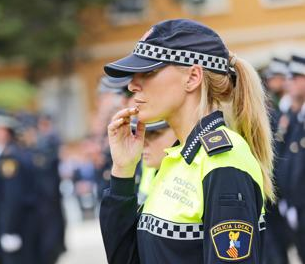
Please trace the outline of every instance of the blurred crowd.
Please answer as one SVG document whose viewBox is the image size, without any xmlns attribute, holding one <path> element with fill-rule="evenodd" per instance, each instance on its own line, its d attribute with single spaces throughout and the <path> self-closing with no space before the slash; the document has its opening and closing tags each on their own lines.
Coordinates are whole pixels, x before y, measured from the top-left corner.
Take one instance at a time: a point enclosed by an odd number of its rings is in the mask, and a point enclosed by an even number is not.
<svg viewBox="0 0 305 264">
<path fill-rule="evenodd" d="M 110 183 L 111 160 L 107 134 L 107 125 L 114 113 L 120 109 L 134 105 L 132 95 L 127 88 L 130 78 L 113 79 L 109 77 L 102 77 L 98 93 L 99 103 L 98 112 L 89 135 L 75 145 L 63 144 L 55 128 L 52 117 L 46 114 L 36 115 L 25 113 L 10 114 L 4 111 L 0 111 L 0 264 L 54 264 L 65 250 L 65 232 L 67 212 L 63 211 L 63 197 L 73 196 L 77 202 L 82 219 L 97 217 L 99 202 L 104 189 L 108 188 Z M 276 155 L 274 167 L 274 180 L 278 199 L 275 204 L 267 204 L 266 213 L 267 224 L 265 264 L 289 264 L 288 251 L 291 246 L 296 247 L 301 260 L 305 264 L 305 252 L 301 250 L 305 242 L 305 200 L 302 195 L 305 190 L 305 57 L 293 56 L 288 62 L 274 57 L 261 75 L 270 98 L 270 119 L 274 135 L 274 147 Z M 172 131 L 164 121 L 146 126 L 146 132 L 143 157 L 135 175 L 138 188 L 138 203 L 142 205 L 150 190 L 150 182 L 158 170 L 166 147 L 170 147 L 176 140 Z M 132 129 L 136 128 L 136 120 L 132 120 Z"/>
<path fill-rule="evenodd" d="M 275 263 L 280 264 L 288 263 L 288 249 L 292 246 L 296 247 L 297 251 L 302 263 L 305 263 L 305 251 L 302 249 L 305 242 L 305 201 L 302 195 L 305 190 L 305 57 L 296 56 L 292 56 L 289 62 L 276 58 L 272 60 L 268 68 L 263 72 L 263 76 L 266 86 L 271 98 L 270 104 L 271 110 L 271 120 L 274 136 L 275 162 L 274 163 L 274 180 L 276 189 L 277 201 L 275 204 L 268 204 L 266 213 L 267 227 L 266 251 L 265 264 Z"/>
</svg>

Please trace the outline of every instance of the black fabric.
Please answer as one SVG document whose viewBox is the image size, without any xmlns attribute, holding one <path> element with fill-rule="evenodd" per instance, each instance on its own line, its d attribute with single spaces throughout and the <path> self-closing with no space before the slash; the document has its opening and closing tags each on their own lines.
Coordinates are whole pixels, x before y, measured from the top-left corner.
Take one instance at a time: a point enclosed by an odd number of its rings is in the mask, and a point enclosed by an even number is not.
<svg viewBox="0 0 305 264">
<path fill-rule="evenodd" d="M 111 176 L 110 186 L 110 190 L 111 194 L 118 195 L 126 196 L 135 194 L 135 185 L 134 178 L 121 178 L 113 176 Z"/>
<path fill-rule="evenodd" d="M 138 245 L 141 263 L 142 264 L 184 264 L 197 263 L 203 264 L 203 256 L 202 252 L 203 240 L 190 240 L 192 241 L 182 240 L 184 241 L 171 239 L 156 236 L 145 231 L 139 230 L 137 233 L 138 241 L 139 241 Z"/>
<path fill-rule="evenodd" d="M 204 263 L 227 263 L 224 261 L 219 259 L 216 254 L 215 251 L 210 234 L 210 231 L 212 227 L 224 221 L 233 220 L 240 220 L 251 224 L 254 228 L 252 245 L 250 257 L 244 260 L 239 261 L 238 263 L 253 264 L 258 264 L 262 263 L 263 247 L 263 235 L 264 231 L 259 232 L 258 227 L 258 223 L 263 203 L 261 192 L 259 187 L 249 174 L 245 172 L 232 167 L 227 167 L 223 168 L 218 168 L 212 171 L 205 177 L 203 182 L 204 198 L 204 214 L 203 218 L 204 228 L 204 243 L 203 247 L 204 259 Z"/>
<path fill-rule="evenodd" d="M 12 253 L 1 252 L 3 264 L 22 264 L 32 264 L 36 253 L 32 247 L 32 242 L 35 236 L 33 232 L 29 232 L 33 226 L 32 222 L 35 217 L 35 213 L 36 199 L 34 187 L 34 181 L 32 171 L 27 161 L 27 157 L 25 151 L 12 142 L 11 141 L 5 148 L 0 156 L 0 235 L 7 234 L 14 234 L 19 236 L 23 240 L 23 245 L 20 250 Z M 10 164 L 15 164 L 15 169 L 8 173 L 3 168 L 7 162 L 14 162 Z"/>
<path fill-rule="evenodd" d="M 137 198 L 135 194 L 123 196 L 125 192 L 121 193 L 121 194 L 110 189 L 104 190 L 104 194 L 101 202 L 100 215 L 100 225 L 108 261 L 109 264 L 139 264 L 136 234 L 136 228 L 138 216 L 137 211 Z M 111 187 L 115 186 L 116 191 L 123 190 L 118 185 L 122 186 L 125 182 L 127 187 L 130 183 L 130 179 L 120 179 L 119 184 L 116 177 L 111 177 Z"/>
</svg>

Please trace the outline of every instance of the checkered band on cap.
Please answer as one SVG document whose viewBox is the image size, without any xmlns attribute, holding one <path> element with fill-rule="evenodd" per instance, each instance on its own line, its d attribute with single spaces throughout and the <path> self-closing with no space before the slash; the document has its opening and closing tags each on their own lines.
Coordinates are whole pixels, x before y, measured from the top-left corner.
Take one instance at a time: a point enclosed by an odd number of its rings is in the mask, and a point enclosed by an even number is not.
<svg viewBox="0 0 305 264">
<path fill-rule="evenodd" d="M 192 65 L 197 64 L 202 66 L 207 69 L 213 70 L 213 71 L 225 74 L 229 72 L 228 61 L 226 58 L 201 53 L 184 50 L 179 50 L 166 48 L 149 44 L 142 42 L 138 42 L 133 52 L 133 54 L 138 56 L 147 58 L 159 61 L 170 62 L 187 65 Z"/>
<path fill-rule="evenodd" d="M 203 223 L 194 223 L 196 224 L 190 223 L 186 224 L 176 223 L 159 218 L 152 215 L 146 214 L 142 214 L 140 217 L 137 228 L 137 230 L 141 230 L 146 231 L 154 235 L 170 239 L 181 240 L 196 240 L 203 239 L 204 235 L 203 228 Z"/>
</svg>

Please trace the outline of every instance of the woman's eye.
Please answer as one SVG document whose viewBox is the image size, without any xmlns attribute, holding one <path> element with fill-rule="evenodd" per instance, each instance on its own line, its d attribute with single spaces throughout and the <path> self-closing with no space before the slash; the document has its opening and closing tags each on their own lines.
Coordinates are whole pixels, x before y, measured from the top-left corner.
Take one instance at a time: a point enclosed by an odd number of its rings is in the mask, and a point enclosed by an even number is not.
<svg viewBox="0 0 305 264">
<path fill-rule="evenodd" d="M 155 75 L 158 71 L 157 70 L 153 70 L 153 71 L 148 72 L 143 75 L 146 77 L 150 77 Z"/>
</svg>

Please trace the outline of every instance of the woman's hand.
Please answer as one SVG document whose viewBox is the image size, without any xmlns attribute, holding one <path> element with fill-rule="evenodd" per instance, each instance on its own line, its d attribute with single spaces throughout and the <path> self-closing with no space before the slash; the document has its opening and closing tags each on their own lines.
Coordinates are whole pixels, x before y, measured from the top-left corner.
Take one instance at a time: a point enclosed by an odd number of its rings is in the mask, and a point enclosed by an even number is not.
<svg viewBox="0 0 305 264">
<path fill-rule="evenodd" d="M 145 132 L 145 124 L 138 122 L 137 129 L 135 135 L 131 132 L 130 123 L 130 117 L 138 113 L 138 108 L 127 108 L 120 111 L 114 115 L 111 122 L 108 126 L 108 133 L 110 149 L 113 162 L 112 175 L 117 176 L 115 177 L 129 178 L 133 177 L 137 164 L 140 160 L 143 149 Z"/>
</svg>

